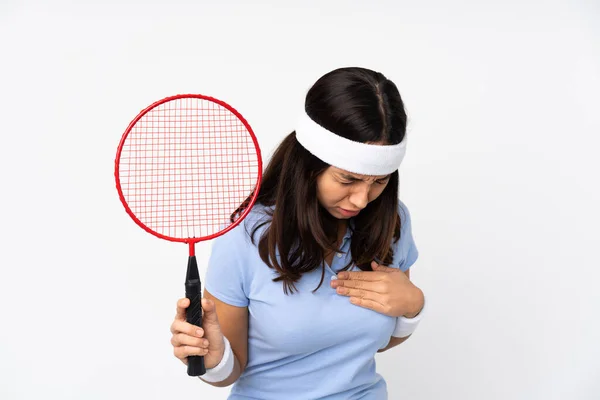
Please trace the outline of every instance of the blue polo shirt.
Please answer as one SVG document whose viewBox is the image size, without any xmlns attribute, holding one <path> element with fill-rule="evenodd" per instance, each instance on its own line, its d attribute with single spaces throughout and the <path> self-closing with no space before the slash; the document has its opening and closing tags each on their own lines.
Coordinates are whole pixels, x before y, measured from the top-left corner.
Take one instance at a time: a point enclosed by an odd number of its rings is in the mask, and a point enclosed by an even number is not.
<svg viewBox="0 0 600 400">
<path fill-rule="evenodd" d="M 296 284 L 298 291 L 290 295 L 283 294 L 283 282 L 272 282 L 277 274 L 261 260 L 256 246 L 252 244 L 249 236 L 255 224 L 265 218 L 264 207 L 256 205 L 243 222 L 226 234 L 214 239 L 205 282 L 206 290 L 224 303 L 249 309 L 248 363 L 244 372 L 231 388 L 229 400 L 309 400 L 313 399 L 342 400 L 354 399 L 373 400 L 387 400 L 386 381 L 376 371 L 375 353 L 388 343 L 395 326 L 395 318 L 351 304 L 348 297 L 339 295 L 329 285 L 332 276 L 349 262 L 351 234 L 348 229 L 340 248 L 343 253 L 333 258 L 332 266 L 326 266 L 325 277 L 320 289 L 313 293 L 321 278 L 321 268 L 305 274 Z M 410 215 L 404 203 L 400 202 L 399 207 L 402 225 L 401 240 L 395 244 L 393 267 L 406 271 L 416 260 L 419 255 L 412 236 Z M 259 229 L 256 244 L 266 226 Z M 355 265 L 350 270 L 360 270 Z"/>
</svg>

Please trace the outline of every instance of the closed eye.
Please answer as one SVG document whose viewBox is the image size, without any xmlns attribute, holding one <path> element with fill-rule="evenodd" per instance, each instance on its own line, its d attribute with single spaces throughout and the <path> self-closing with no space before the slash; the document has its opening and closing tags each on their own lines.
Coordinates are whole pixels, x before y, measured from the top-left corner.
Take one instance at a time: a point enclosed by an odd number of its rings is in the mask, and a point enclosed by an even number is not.
<svg viewBox="0 0 600 400">
<path fill-rule="evenodd" d="M 362 182 L 363 180 L 359 178 L 354 177 L 350 175 L 344 175 L 346 174 L 342 175 L 339 175 L 336 177 L 339 183 L 343 185 L 351 185 L 357 182 Z M 389 175 L 373 181 L 375 184 L 379 185 L 383 185 L 388 183 L 390 178 L 390 175 Z"/>
<path fill-rule="evenodd" d="M 351 185 L 360 180 L 351 180 L 349 181 L 338 181 L 343 185 Z M 389 179 L 380 179 L 382 180 L 377 180 L 374 182 L 378 185 L 383 185 L 388 183 Z"/>
</svg>

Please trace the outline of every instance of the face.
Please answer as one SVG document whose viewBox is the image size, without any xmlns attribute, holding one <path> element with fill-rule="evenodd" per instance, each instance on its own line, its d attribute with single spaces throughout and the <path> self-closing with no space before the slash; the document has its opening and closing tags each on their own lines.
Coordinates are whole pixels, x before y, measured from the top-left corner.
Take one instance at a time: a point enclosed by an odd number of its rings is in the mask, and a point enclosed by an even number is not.
<svg viewBox="0 0 600 400">
<path fill-rule="evenodd" d="M 374 200 L 383 192 L 389 181 L 391 175 L 376 176 L 362 175 L 356 174 L 331 166 L 320 175 L 317 179 L 317 196 L 320 203 L 330 214 L 339 219 L 348 219 L 357 215 L 360 211 L 366 207 L 368 203 Z"/>
</svg>

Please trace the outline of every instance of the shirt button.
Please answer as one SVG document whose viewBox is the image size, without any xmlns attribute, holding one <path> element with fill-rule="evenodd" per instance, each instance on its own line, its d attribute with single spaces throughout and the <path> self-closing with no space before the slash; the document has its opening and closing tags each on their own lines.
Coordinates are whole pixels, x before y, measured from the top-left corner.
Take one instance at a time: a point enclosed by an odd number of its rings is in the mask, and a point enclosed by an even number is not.
<svg viewBox="0 0 600 400">
<path fill-rule="evenodd" d="M 338 258 L 341 258 L 342 256 L 342 254 L 340 253 L 338 253 L 336 254 Z"/>
</svg>

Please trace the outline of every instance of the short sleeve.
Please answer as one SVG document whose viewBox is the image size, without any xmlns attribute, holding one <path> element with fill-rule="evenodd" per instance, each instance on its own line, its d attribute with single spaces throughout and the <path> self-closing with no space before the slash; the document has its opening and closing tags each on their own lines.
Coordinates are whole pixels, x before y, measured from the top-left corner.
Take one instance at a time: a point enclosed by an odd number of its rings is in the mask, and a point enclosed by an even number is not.
<svg viewBox="0 0 600 400">
<path fill-rule="evenodd" d="M 247 260 L 248 254 L 251 248 L 244 224 L 242 223 L 235 228 L 221 236 L 213 239 L 211 254 L 209 258 L 205 282 L 205 286 L 206 290 L 219 300 L 231 305 L 241 307 L 245 307 L 249 305 L 248 294 L 248 272 L 244 260 Z"/>
<path fill-rule="evenodd" d="M 412 224 L 410 212 L 404 203 L 399 200 L 398 210 L 401 222 L 401 230 L 400 239 L 394 243 L 394 254 L 393 265 L 403 271 L 408 270 L 417 260 L 419 254 L 412 233 Z"/>
</svg>

